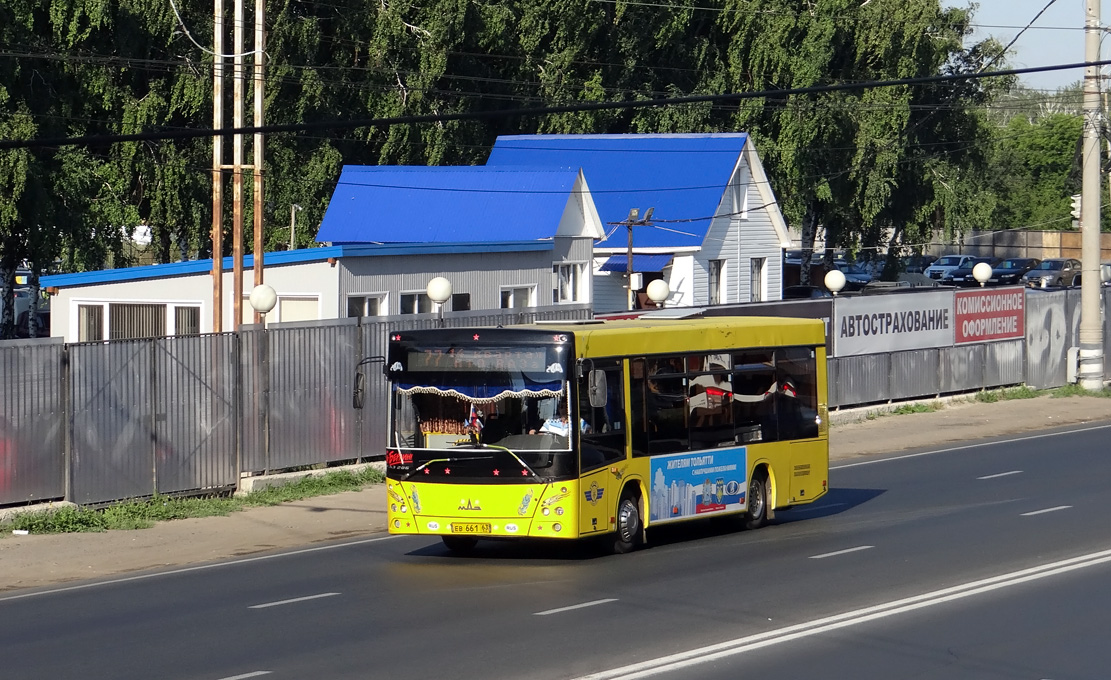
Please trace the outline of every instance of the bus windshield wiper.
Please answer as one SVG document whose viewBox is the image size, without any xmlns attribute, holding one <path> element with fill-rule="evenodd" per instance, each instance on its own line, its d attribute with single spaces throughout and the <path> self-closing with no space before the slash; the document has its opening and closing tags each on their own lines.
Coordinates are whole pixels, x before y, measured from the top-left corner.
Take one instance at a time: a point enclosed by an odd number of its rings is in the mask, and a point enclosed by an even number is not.
<svg viewBox="0 0 1111 680">
<path fill-rule="evenodd" d="M 494 456 L 467 456 L 465 457 L 448 457 L 433 459 L 425 462 L 420 465 L 402 477 L 400 481 L 404 481 L 408 479 L 413 475 L 419 472 L 430 465 L 436 463 L 451 463 L 487 459 L 492 459 Z"/>
</svg>

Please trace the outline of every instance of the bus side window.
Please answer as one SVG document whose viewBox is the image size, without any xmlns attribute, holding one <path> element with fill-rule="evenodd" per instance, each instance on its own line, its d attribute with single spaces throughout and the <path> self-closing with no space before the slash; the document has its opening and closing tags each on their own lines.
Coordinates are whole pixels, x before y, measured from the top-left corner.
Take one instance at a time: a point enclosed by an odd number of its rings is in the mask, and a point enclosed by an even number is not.
<svg viewBox="0 0 1111 680">
<path fill-rule="evenodd" d="M 817 418 L 816 362 L 813 356 L 813 351 L 807 348 L 790 348 L 777 351 L 776 364 L 776 380 L 778 388 L 776 395 L 776 409 L 782 439 L 816 438 L 819 433 Z"/>
<path fill-rule="evenodd" d="M 733 389 L 733 408 L 736 442 L 741 444 L 776 441 L 780 438 L 776 409 L 776 377 L 772 353 L 768 351 L 738 353 L 734 356 Z"/>
<path fill-rule="evenodd" d="M 647 362 L 644 358 L 630 359 L 630 380 L 631 396 L 629 408 L 630 421 L 629 425 L 631 438 L 632 456 L 649 456 L 648 437 L 647 400 Z"/>
<path fill-rule="evenodd" d="M 653 454 L 686 451 L 690 449 L 689 442 L 687 397 L 687 380 L 682 357 L 664 357 L 656 360 L 656 370 L 647 380 L 647 401 L 646 418 L 649 435 L 649 453 Z"/>
<path fill-rule="evenodd" d="M 592 408 L 589 398 L 589 371 L 579 380 L 579 414 L 584 425 L 580 436 L 581 456 L 581 470 L 585 471 L 626 458 L 625 443 L 624 402 L 623 395 L 624 387 L 621 363 L 617 360 L 601 360 L 593 362 L 592 370 L 605 370 L 607 386 L 606 406 Z"/>
</svg>

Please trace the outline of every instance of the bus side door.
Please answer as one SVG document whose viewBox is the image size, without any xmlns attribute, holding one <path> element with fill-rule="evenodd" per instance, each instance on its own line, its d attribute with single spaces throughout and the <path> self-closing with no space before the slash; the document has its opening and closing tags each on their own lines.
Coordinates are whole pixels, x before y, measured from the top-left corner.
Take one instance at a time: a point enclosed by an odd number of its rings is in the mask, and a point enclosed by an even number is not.
<svg viewBox="0 0 1111 680">
<path fill-rule="evenodd" d="M 600 359 L 592 363 L 593 369 L 606 372 L 606 402 L 604 406 L 591 407 L 589 396 L 588 376 L 585 372 L 578 385 L 579 401 L 579 413 L 582 424 L 580 435 L 580 495 L 579 499 L 580 535 L 610 531 L 617 500 L 615 496 L 620 490 L 620 476 L 624 471 L 626 456 L 626 435 L 628 426 L 625 420 L 623 372 L 621 362 L 615 359 Z"/>
</svg>

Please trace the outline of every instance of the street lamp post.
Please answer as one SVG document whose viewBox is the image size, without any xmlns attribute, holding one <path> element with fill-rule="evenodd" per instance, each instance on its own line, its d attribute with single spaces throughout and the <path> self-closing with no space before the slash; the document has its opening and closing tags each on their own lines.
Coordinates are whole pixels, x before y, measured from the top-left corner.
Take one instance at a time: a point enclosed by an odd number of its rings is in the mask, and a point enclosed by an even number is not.
<svg viewBox="0 0 1111 680">
<path fill-rule="evenodd" d="M 427 286 L 426 291 L 427 295 L 437 306 L 438 318 L 439 326 L 444 327 L 444 305 L 450 298 L 452 294 L 452 286 L 450 281 L 446 277 L 438 276 L 430 280 Z"/>
<path fill-rule="evenodd" d="M 837 269 L 831 269 L 826 274 L 824 278 L 824 283 L 827 289 L 835 296 L 843 289 L 846 283 L 846 279 L 844 273 Z"/>
<path fill-rule="evenodd" d="M 255 367 L 254 379 L 258 387 L 252 392 L 255 405 L 255 413 L 259 420 L 260 446 L 263 460 L 268 460 L 269 444 L 269 389 L 270 385 L 268 332 L 265 328 L 266 315 L 276 307 L 277 297 L 275 289 L 265 283 L 254 287 L 249 296 L 249 303 L 254 310 L 263 327 L 261 331 L 257 331 L 258 342 L 254 343 Z"/>
</svg>

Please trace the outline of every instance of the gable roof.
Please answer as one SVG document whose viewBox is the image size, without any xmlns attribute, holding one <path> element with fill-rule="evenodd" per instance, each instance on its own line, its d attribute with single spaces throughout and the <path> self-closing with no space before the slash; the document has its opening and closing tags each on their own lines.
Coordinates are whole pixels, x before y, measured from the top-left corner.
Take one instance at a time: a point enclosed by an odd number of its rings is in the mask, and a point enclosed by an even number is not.
<svg viewBox="0 0 1111 680">
<path fill-rule="evenodd" d="M 550 239 L 558 234 L 599 237 L 601 226 L 578 167 L 517 168 L 397 166 L 344 166 L 318 233 L 317 241 L 336 243 L 467 243 Z"/>
<path fill-rule="evenodd" d="M 607 234 L 615 228 L 611 223 L 626 220 L 631 208 L 654 208 L 653 221 L 658 227 L 634 228 L 634 246 L 639 247 L 676 247 L 701 246 L 748 140 L 746 133 L 708 134 L 527 135 L 498 137 L 486 166 L 580 167 L 590 184 L 593 199 Z M 616 245 L 625 244 L 622 228 L 612 241 Z"/>
</svg>

